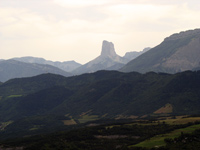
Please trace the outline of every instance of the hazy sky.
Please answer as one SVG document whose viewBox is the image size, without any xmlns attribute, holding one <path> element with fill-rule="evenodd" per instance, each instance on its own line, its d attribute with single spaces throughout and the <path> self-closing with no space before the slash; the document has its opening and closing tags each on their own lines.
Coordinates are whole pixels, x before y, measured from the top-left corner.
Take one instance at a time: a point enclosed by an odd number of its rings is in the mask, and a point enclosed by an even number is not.
<svg viewBox="0 0 200 150">
<path fill-rule="evenodd" d="M 161 43 L 165 37 L 178 32 L 191 29 L 200 28 L 200 0 L 0 0 L 0 59 L 8 59 L 14 57 L 31 56 L 38 57 L 42 57 L 49 60 L 58 61 L 65 61 L 74 60 L 82 64 L 91 60 L 100 55 L 102 43 L 103 40 L 107 40 L 114 43 L 116 52 L 121 56 L 130 51 L 140 51 L 147 47 L 153 47 Z"/>
</svg>

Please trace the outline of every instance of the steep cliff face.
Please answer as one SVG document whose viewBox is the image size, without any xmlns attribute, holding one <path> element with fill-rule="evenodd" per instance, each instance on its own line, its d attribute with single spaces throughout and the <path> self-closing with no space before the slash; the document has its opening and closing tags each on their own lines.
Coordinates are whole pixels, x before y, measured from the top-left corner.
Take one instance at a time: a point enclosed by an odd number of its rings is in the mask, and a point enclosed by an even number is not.
<svg viewBox="0 0 200 150">
<path fill-rule="evenodd" d="M 126 65 L 120 69 L 121 71 L 128 72 L 135 71 L 143 73 L 151 71 L 159 72 L 174 73 L 189 70 L 193 70 L 200 67 L 200 29 L 194 29 L 196 30 L 191 30 L 172 35 L 166 38 L 165 39 L 161 44 L 153 48 L 147 52 L 141 55 L 135 59 L 131 61 Z"/>
<path fill-rule="evenodd" d="M 124 64 L 128 62 L 128 59 L 121 57 L 120 56 L 116 54 L 114 46 L 115 45 L 111 42 L 109 42 L 104 40 L 102 44 L 102 47 L 101 54 L 98 58 L 97 56 L 98 59 L 95 59 L 98 60 L 99 58 L 99 62 L 97 61 L 95 61 L 99 63 L 100 61 L 100 63 L 105 61 L 109 61 L 109 58 L 112 63 L 109 65 L 104 67 L 106 67 L 106 68 L 116 64 L 116 63 L 120 63 Z M 93 62 L 95 62 L 94 59 Z"/>
<path fill-rule="evenodd" d="M 99 56 L 93 60 L 89 62 L 84 65 L 73 71 L 73 74 L 77 74 L 88 73 L 94 72 L 100 70 L 112 70 L 113 67 L 116 71 L 118 69 L 128 62 L 128 59 L 121 57 L 120 56 L 116 54 L 114 46 L 115 45 L 111 42 L 109 42 L 104 40 L 102 44 L 102 46 L 101 55 Z M 117 67 L 118 66 L 120 67 Z"/>
<path fill-rule="evenodd" d="M 101 56 L 104 57 L 106 57 L 115 58 L 117 55 L 115 51 L 114 44 L 111 42 L 105 41 L 104 39 L 102 46 Z"/>
</svg>

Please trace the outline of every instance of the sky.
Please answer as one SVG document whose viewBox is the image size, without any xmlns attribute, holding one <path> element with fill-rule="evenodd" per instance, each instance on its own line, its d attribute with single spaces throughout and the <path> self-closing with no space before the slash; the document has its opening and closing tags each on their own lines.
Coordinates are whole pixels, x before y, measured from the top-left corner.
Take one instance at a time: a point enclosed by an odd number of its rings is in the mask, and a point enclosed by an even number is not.
<svg viewBox="0 0 200 150">
<path fill-rule="evenodd" d="M 21 57 L 28 56 L 39 57 L 54 61 L 69 61 L 74 60 L 82 64 L 86 63 L 100 55 L 103 39 L 113 43 L 117 54 L 121 56 L 124 56 L 126 52 L 135 51 L 141 51 L 146 47 L 154 47 L 162 42 L 167 37 L 174 33 L 178 33 L 181 31 L 195 29 L 200 27 L 200 0 L 0 0 L 0 59 L 9 59 L 15 57 Z"/>
</svg>

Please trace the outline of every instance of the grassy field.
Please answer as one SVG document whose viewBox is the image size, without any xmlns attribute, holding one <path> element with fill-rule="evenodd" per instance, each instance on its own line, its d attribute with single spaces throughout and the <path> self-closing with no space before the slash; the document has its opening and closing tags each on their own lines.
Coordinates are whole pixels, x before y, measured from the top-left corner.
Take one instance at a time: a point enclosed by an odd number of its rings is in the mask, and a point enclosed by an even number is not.
<svg viewBox="0 0 200 150">
<path fill-rule="evenodd" d="M 83 115 L 82 117 L 77 120 L 81 123 L 85 123 L 91 121 L 98 120 L 99 119 L 97 115 Z"/>
<path fill-rule="evenodd" d="M 193 122 L 200 121 L 200 117 L 188 117 L 178 116 L 180 117 L 176 117 L 176 119 L 168 119 L 162 120 L 166 123 L 169 124 L 185 124 L 189 122 Z"/>
<path fill-rule="evenodd" d="M 175 119 L 172 119 L 172 117 L 163 117 L 161 118 L 157 121 L 153 121 L 150 123 L 146 123 L 144 120 L 144 122 L 139 120 L 137 120 L 141 122 L 139 124 L 138 122 L 136 123 L 126 124 L 128 125 L 132 125 L 136 124 L 141 125 L 157 125 L 164 122 L 165 123 L 171 125 L 175 125 L 186 124 L 190 122 L 192 123 L 196 122 L 200 122 L 200 117 L 194 117 L 180 116 L 176 116 Z"/>
<path fill-rule="evenodd" d="M 196 124 L 198 125 L 193 125 L 188 127 L 175 130 L 169 133 L 155 136 L 150 139 L 144 141 L 135 145 L 129 147 L 140 147 L 151 148 L 156 147 L 165 146 L 165 144 L 164 139 L 168 138 L 172 138 L 173 139 L 181 135 L 181 133 L 191 133 L 197 129 L 200 129 L 200 124 Z M 191 117 L 189 118 L 183 118 L 173 119 L 169 119 L 165 120 L 166 123 L 173 124 L 184 124 L 190 122 L 200 121 L 200 117 Z"/>
</svg>

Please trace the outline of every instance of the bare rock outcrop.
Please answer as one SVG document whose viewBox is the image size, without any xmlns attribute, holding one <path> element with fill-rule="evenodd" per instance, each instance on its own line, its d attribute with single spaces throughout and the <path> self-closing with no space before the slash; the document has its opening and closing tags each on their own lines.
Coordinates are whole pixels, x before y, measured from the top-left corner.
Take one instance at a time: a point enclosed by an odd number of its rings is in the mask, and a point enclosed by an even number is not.
<svg viewBox="0 0 200 150">
<path fill-rule="evenodd" d="M 129 60 L 125 58 L 119 56 L 115 51 L 114 44 L 111 42 L 106 41 L 104 40 L 102 44 L 101 55 L 89 62 L 84 65 L 73 71 L 73 74 L 78 75 L 76 74 L 91 73 L 100 70 L 117 70 L 127 63 Z"/>
</svg>

